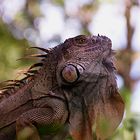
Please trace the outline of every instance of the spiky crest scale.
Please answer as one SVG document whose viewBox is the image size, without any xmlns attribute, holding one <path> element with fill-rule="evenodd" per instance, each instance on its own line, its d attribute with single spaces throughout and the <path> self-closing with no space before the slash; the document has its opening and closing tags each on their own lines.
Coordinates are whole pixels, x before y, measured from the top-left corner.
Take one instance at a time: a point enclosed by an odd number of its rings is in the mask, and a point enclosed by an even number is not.
<svg viewBox="0 0 140 140">
<path fill-rule="evenodd" d="M 47 53 L 51 52 L 47 49 L 38 47 L 31 47 L 28 49 L 34 49 L 32 48 L 40 50 L 46 53 Z"/>
<path fill-rule="evenodd" d="M 36 63 L 32 65 L 31 65 L 29 69 L 30 70 L 34 68 L 43 66 L 43 63 Z"/>
</svg>

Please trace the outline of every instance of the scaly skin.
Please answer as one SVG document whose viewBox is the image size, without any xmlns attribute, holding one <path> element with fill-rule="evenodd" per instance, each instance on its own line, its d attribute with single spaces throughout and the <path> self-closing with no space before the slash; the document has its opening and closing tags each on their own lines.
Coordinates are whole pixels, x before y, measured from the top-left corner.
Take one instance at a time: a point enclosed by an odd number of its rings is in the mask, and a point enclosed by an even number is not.
<svg viewBox="0 0 140 140">
<path fill-rule="evenodd" d="M 124 104 L 117 90 L 117 86 L 115 78 L 113 61 L 112 57 L 113 54 L 111 48 L 112 47 L 110 39 L 104 36 L 87 36 L 81 35 L 69 39 L 57 46 L 52 50 L 48 51 L 44 49 L 48 54 L 41 56 L 46 57 L 41 62 L 40 69 L 32 76 L 27 77 L 26 80 L 21 80 L 18 88 L 5 91 L 0 103 L 0 139 L 7 140 L 14 140 L 15 138 L 18 140 L 64 140 L 70 137 L 76 140 L 104 140 L 111 135 L 121 122 L 124 111 Z M 54 129 L 58 127 L 58 130 Z"/>
</svg>

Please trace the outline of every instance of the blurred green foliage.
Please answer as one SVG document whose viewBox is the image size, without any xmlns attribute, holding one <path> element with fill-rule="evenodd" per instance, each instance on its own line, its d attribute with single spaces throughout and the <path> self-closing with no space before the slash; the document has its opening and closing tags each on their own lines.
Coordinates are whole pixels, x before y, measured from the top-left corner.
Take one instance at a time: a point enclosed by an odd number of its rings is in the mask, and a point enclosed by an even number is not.
<svg viewBox="0 0 140 140">
<path fill-rule="evenodd" d="M 29 46 L 27 40 L 24 39 L 20 40 L 19 40 L 13 36 L 11 32 L 9 31 L 7 26 L 3 23 L 0 20 L 0 81 L 6 80 L 9 79 L 13 79 L 15 75 L 14 71 L 21 67 L 27 66 L 28 65 L 32 63 L 31 61 L 27 60 L 19 61 L 15 61 L 18 59 L 22 57 L 24 57 L 27 52 L 26 50 Z"/>
</svg>

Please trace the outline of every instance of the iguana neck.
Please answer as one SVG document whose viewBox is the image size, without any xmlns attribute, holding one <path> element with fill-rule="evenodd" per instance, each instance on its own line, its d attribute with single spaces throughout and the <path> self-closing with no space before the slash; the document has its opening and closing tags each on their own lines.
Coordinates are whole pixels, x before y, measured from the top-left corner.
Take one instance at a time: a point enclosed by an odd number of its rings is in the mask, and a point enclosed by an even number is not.
<svg viewBox="0 0 140 140">
<path fill-rule="evenodd" d="M 47 59 L 45 59 L 45 62 L 44 60 L 43 65 L 38 72 L 39 73 L 35 76 L 34 80 L 34 84 L 32 88 L 31 89 L 33 95 L 33 99 L 35 96 L 35 98 L 39 96 L 43 96 L 44 93 L 44 95 L 48 94 L 49 91 L 55 87 L 58 86 L 56 76 L 56 68 L 58 61 L 56 61 L 58 56 L 52 53 L 53 54 L 49 54 Z M 40 93 L 41 95 L 38 94 Z"/>
</svg>

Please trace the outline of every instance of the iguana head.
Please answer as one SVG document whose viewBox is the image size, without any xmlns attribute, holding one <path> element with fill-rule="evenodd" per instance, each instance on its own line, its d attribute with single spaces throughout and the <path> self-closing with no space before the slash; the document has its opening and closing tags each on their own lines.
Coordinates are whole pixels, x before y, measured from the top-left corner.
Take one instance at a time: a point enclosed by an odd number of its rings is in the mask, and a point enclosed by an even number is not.
<svg viewBox="0 0 140 140">
<path fill-rule="evenodd" d="M 89 79 L 90 78 L 89 82 L 92 82 L 92 86 L 94 84 L 93 81 L 96 82 L 96 81 L 99 75 L 100 76 L 107 75 L 106 69 L 113 71 L 114 67 L 112 61 L 112 49 L 111 51 L 112 44 L 110 39 L 104 36 L 90 36 L 80 35 L 73 38 L 67 39 L 62 45 L 62 51 L 61 56 L 62 54 L 62 58 L 59 62 L 58 69 L 58 75 L 57 73 L 59 84 L 61 85 L 65 84 L 74 86 L 76 82 L 83 79 L 85 81 Z M 82 75 L 84 76 L 82 79 Z M 90 75 L 91 77 L 88 76 Z M 93 77 L 94 75 L 94 79 Z"/>
<path fill-rule="evenodd" d="M 119 124 L 121 122 L 124 111 L 124 104 L 121 97 L 118 92 L 117 89 L 116 79 L 114 71 L 115 69 L 113 62 L 113 53 L 111 48 L 112 44 L 110 39 L 104 36 L 89 36 L 81 35 L 76 37 L 68 39 L 61 45 L 62 47 L 61 58 L 58 63 L 57 70 L 57 79 L 60 87 L 66 91 L 68 91 L 69 95 L 76 96 L 71 98 L 74 104 L 81 104 L 77 98 L 85 100 L 82 104 L 84 103 L 87 108 L 87 112 L 89 113 L 90 123 L 91 121 L 91 126 L 95 125 L 96 135 L 99 139 L 104 139 L 111 135 L 114 130 Z M 74 136 L 77 130 L 76 125 L 79 120 L 73 121 L 74 115 L 71 121 L 71 123 L 76 130 L 71 129 Z M 85 112 L 82 109 L 81 112 Z M 79 116 L 80 112 L 76 117 Z"/>
</svg>

